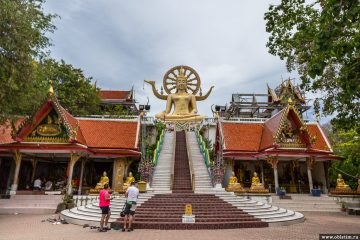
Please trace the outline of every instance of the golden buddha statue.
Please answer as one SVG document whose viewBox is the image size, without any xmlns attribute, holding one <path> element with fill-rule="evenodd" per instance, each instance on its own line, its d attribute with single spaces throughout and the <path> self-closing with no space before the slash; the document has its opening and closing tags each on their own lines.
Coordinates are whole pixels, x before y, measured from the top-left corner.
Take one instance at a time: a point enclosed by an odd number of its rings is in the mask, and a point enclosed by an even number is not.
<svg viewBox="0 0 360 240">
<path fill-rule="evenodd" d="M 262 185 L 260 181 L 259 177 L 258 177 L 256 172 L 254 172 L 252 179 L 252 186 L 257 186 Z"/>
<path fill-rule="evenodd" d="M 353 194 L 357 191 L 353 191 L 350 186 L 345 183 L 344 179 L 343 179 L 341 174 L 338 174 L 338 179 L 337 177 L 336 185 L 335 189 L 331 190 L 330 192 L 333 194 L 340 194 L 338 195 L 347 194 Z"/>
<path fill-rule="evenodd" d="M 103 189 L 104 184 L 107 184 L 105 183 L 109 184 L 109 177 L 108 179 L 107 174 L 105 170 L 103 173 L 103 175 L 100 179 L 100 180 L 97 184 L 95 188 L 95 190 L 99 190 Z"/>
<path fill-rule="evenodd" d="M 167 102 L 165 111 L 162 112 L 155 115 L 156 118 L 162 121 L 169 122 L 195 122 L 200 121 L 206 116 L 199 115 L 197 110 L 196 101 L 205 100 L 209 95 L 213 87 L 209 91 L 205 96 L 201 96 L 200 79 L 196 72 L 192 68 L 185 66 L 178 66 L 173 68 L 167 72 L 164 77 L 164 86 L 165 90 L 168 94 L 167 96 L 158 93 L 155 87 L 155 81 L 144 81 L 152 85 L 152 89 L 155 96 L 163 100 L 166 100 Z M 200 87 L 200 96 L 195 96 L 199 89 Z M 172 114 L 171 111 L 172 107 L 174 108 Z M 174 93 L 170 92 L 175 89 Z"/>
<path fill-rule="evenodd" d="M 345 183 L 344 179 L 343 179 L 341 174 L 338 174 L 337 182 L 336 187 L 335 191 L 336 190 L 351 190 L 351 188 Z"/>
<path fill-rule="evenodd" d="M 234 172 L 232 172 L 232 174 L 230 178 L 229 177 L 229 182 L 227 187 L 226 190 L 226 191 L 231 192 L 244 193 L 245 191 L 241 185 L 242 184 L 238 183 L 238 178 L 236 177 Z"/>
<path fill-rule="evenodd" d="M 132 182 L 135 182 L 135 178 L 133 176 L 132 172 L 129 172 L 129 174 L 124 183 L 123 184 L 123 189 L 125 190 L 129 187 Z"/>
<path fill-rule="evenodd" d="M 257 172 L 254 172 L 253 174 L 251 186 L 249 192 L 262 193 L 267 193 L 269 192 L 260 181 L 259 176 L 258 178 Z"/>
</svg>

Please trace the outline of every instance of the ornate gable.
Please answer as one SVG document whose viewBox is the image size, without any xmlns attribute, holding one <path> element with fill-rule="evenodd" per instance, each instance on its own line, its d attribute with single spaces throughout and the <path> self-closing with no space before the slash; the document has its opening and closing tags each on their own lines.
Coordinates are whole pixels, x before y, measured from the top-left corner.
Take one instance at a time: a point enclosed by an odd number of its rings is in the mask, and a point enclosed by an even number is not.
<svg viewBox="0 0 360 240">
<path fill-rule="evenodd" d="M 25 120 L 20 126 L 14 139 L 19 142 L 49 142 L 66 143 L 75 139 L 78 129 L 78 121 L 74 118 L 64 109 L 60 105 L 56 97 L 51 94 L 48 98 L 33 115 Z"/>
<path fill-rule="evenodd" d="M 284 104 L 291 98 L 295 104 L 304 104 L 305 102 L 305 100 L 298 89 L 292 84 L 290 79 L 288 79 L 279 86 L 277 90 L 280 101 Z"/>
<path fill-rule="evenodd" d="M 306 125 L 303 121 L 299 113 L 295 107 L 290 97 L 288 104 L 282 115 L 279 126 L 274 137 L 274 143 L 282 148 L 309 148 L 313 140 L 310 135 L 310 133 Z"/>
</svg>

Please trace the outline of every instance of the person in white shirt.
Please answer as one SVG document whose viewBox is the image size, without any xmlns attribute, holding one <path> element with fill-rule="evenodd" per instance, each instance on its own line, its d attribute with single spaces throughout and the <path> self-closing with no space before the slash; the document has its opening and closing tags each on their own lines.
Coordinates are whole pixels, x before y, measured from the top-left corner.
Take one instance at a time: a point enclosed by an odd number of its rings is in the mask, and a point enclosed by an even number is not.
<svg viewBox="0 0 360 240">
<path fill-rule="evenodd" d="M 34 182 L 33 189 L 36 190 L 41 190 L 41 186 L 42 182 L 40 179 L 41 178 L 37 178 Z"/>
<path fill-rule="evenodd" d="M 125 196 L 127 199 L 125 204 L 125 208 L 124 213 L 125 213 L 124 220 L 124 226 L 122 230 L 124 232 L 126 229 L 127 221 L 129 222 L 128 227 L 128 232 L 133 231 L 132 222 L 133 224 L 136 206 L 136 203 L 139 195 L 139 191 L 134 182 L 131 182 L 130 187 L 128 187 L 127 192 L 126 190 Z"/>
</svg>

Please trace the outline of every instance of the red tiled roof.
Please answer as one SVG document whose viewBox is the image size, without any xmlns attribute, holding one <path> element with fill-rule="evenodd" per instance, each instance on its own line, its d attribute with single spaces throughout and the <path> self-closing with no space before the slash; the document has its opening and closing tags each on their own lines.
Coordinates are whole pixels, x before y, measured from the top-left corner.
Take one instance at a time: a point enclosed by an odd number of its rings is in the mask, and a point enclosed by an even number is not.
<svg viewBox="0 0 360 240">
<path fill-rule="evenodd" d="M 101 100 L 111 99 L 126 100 L 128 97 L 131 91 L 120 91 L 104 90 L 100 90 L 99 92 L 99 96 Z"/>
<path fill-rule="evenodd" d="M 12 129 L 10 126 L 2 125 L 0 127 L 0 142 L 1 144 L 6 143 L 14 142 L 14 140 L 13 140 L 11 135 Z"/>
<path fill-rule="evenodd" d="M 90 148 L 116 148 L 135 149 L 137 148 L 136 144 L 138 122 L 132 122 L 108 120 L 102 120 L 78 119 L 81 132 L 86 142 L 85 144 Z"/>
<path fill-rule="evenodd" d="M 282 117 L 284 113 L 284 110 L 281 110 L 281 111 L 268 120 L 264 123 L 264 130 L 262 136 L 261 143 L 259 149 L 263 150 L 273 145 L 274 141 L 274 137 L 276 133 L 276 132 L 279 128 L 279 127 L 281 120 Z"/>
<path fill-rule="evenodd" d="M 224 137 L 225 149 L 223 150 L 230 151 L 258 151 L 261 139 L 263 128 L 263 123 L 234 123 L 222 122 L 222 129 Z"/>
<path fill-rule="evenodd" d="M 311 137 L 316 137 L 316 138 L 314 145 L 313 143 L 311 148 L 313 149 L 325 151 L 330 151 L 329 147 L 323 135 L 319 125 L 315 123 L 310 123 L 306 125 L 310 133 Z"/>
<path fill-rule="evenodd" d="M 8 121 L 1 125 L 0 126 L 0 144 L 5 144 L 15 142 L 12 136 L 11 137 L 12 129 L 11 125 L 9 121 Z M 20 118 L 16 120 L 15 126 L 16 128 L 23 122 L 25 118 Z"/>
</svg>

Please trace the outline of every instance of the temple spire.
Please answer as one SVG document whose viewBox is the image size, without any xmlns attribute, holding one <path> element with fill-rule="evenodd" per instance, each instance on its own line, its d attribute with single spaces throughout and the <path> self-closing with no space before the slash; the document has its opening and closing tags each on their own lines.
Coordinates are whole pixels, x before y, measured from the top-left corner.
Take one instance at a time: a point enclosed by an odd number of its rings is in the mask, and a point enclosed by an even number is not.
<svg viewBox="0 0 360 240">
<path fill-rule="evenodd" d="M 54 94 L 53 83 L 51 79 L 49 82 L 50 87 L 49 85 L 49 88 L 48 95 L 51 96 L 55 95 Z"/>
</svg>

